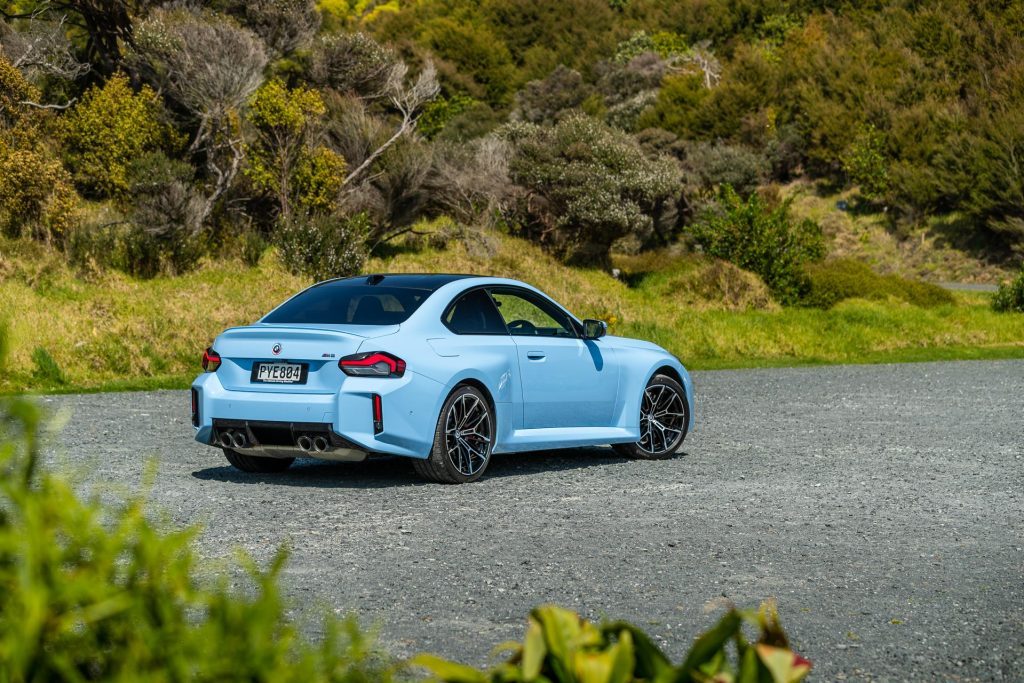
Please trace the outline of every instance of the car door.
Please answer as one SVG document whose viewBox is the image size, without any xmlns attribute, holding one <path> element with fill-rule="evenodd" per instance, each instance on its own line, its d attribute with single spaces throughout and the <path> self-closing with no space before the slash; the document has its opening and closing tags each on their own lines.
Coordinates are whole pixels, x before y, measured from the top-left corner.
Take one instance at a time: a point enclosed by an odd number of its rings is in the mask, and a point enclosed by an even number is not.
<svg viewBox="0 0 1024 683">
<path fill-rule="evenodd" d="M 492 287 L 489 291 L 516 345 L 522 386 L 524 428 L 531 429 L 610 426 L 618 387 L 618 370 L 610 349 L 603 348 L 599 340 L 582 340 L 576 326 L 567 314 L 551 301 L 529 290 L 513 287 Z"/>
</svg>

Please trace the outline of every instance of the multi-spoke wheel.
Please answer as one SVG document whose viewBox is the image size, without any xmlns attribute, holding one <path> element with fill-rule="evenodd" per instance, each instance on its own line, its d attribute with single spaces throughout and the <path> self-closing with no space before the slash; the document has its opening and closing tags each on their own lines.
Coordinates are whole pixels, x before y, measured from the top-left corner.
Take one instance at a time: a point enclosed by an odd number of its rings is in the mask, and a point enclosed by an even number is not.
<svg viewBox="0 0 1024 683">
<path fill-rule="evenodd" d="M 474 481 L 480 477 L 488 464 L 494 439 L 495 425 L 493 412 L 485 396 L 473 386 L 461 386 L 451 393 L 442 408 L 438 421 L 432 451 L 426 460 L 413 460 L 414 469 L 424 478 L 443 483 L 464 483 Z"/>
<path fill-rule="evenodd" d="M 616 450 L 630 457 L 646 459 L 656 459 L 668 457 L 676 452 L 685 438 L 689 422 L 689 407 L 683 387 L 673 378 L 663 375 L 655 375 L 648 384 L 641 399 L 640 420 L 640 440 L 636 443 L 615 445 Z"/>
</svg>

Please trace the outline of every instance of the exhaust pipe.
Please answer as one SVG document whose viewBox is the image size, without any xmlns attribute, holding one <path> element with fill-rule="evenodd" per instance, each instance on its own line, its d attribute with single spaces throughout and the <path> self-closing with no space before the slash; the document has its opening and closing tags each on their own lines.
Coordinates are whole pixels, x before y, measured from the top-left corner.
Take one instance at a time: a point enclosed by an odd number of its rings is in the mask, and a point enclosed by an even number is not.
<svg viewBox="0 0 1024 683">
<path fill-rule="evenodd" d="M 219 438 L 220 445 L 225 448 L 229 448 L 233 446 L 232 433 L 229 431 L 224 431 L 220 433 Z"/>
<path fill-rule="evenodd" d="M 327 450 L 329 445 L 325 437 L 321 436 L 318 436 L 313 439 L 312 445 L 315 452 L 319 453 Z"/>
<path fill-rule="evenodd" d="M 296 443 L 301 450 L 308 452 L 313 449 L 313 443 L 309 436 L 305 435 L 298 436 L 298 438 Z"/>
<path fill-rule="evenodd" d="M 246 447 L 247 443 L 247 437 L 245 433 L 240 431 L 237 431 L 232 434 L 231 440 L 235 448 L 242 448 Z"/>
</svg>

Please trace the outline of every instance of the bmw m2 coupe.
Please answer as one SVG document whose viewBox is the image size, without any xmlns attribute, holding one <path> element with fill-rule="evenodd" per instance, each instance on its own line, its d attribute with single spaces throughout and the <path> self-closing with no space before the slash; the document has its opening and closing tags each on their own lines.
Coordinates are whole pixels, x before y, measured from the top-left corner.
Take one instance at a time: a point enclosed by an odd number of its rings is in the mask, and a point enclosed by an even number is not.
<svg viewBox="0 0 1024 683">
<path fill-rule="evenodd" d="M 230 464 L 248 473 L 285 471 L 297 456 L 357 462 L 374 453 L 410 457 L 417 472 L 428 480 L 446 483 L 468 483 L 482 476 L 493 453 L 611 444 L 626 456 L 648 459 L 667 457 L 677 451 L 692 425 L 693 388 L 689 374 L 676 357 L 650 342 L 607 335 L 603 321 L 578 319 L 539 290 L 516 280 L 462 275 L 387 274 L 330 280 L 303 290 L 252 325 L 228 329 L 203 353 L 203 372 L 192 385 L 192 421 L 198 441 L 222 449 Z"/>
</svg>

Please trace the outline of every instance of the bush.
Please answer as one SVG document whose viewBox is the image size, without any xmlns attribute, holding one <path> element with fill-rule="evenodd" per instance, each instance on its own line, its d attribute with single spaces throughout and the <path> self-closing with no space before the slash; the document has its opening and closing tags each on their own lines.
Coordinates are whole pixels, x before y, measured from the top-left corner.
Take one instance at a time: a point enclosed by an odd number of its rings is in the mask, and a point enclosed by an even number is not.
<svg viewBox="0 0 1024 683">
<path fill-rule="evenodd" d="M 5 149 L 0 145 L 0 233 L 10 237 L 18 237 L 26 234 L 45 241 L 61 238 L 74 222 L 78 199 L 70 182 L 70 176 L 58 160 L 49 157 L 45 152 L 28 149 Z"/>
<path fill-rule="evenodd" d="M 68 164 L 79 187 L 89 195 L 103 197 L 121 197 L 129 190 L 129 165 L 146 152 L 158 150 L 177 143 L 173 130 L 161 122 L 161 104 L 158 95 L 146 85 L 137 93 L 132 91 L 127 76 L 119 74 L 114 76 L 101 87 L 95 86 L 85 93 L 80 103 L 61 119 L 61 130 Z"/>
<path fill-rule="evenodd" d="M 634 138 L 581 114 L 575 114 L 551 127 L 514 124 L 505 129 L 504 134 L 514 148 L 509 170 L 512 180 L 530 193 L 517 212 L 523 231 L 552 250 L 568 264 L 608 266 L 611 244 L 632 233 L 644 241 L 656 228 L 656 219 L 672 201 L 679 186 L 679 171 L 674 161 L 667 159 L 648 160 Z"/>
<path fill-rule="evenodd" d="M 228 576 L 203 571 L 190 548 L 195 529 L 167 533 L 157 529 L 140 498 L 111 502 L 109 495 L 81 498 L 71 483 L 41 466 L 38 433 L 41 417 L 34 405 L 20 399 L 0 399 L 0 614 L 0 679 L 7 681 L 110 680 L 269 681 L 390 681 L 393 667 L 382 658 L 352 620 L 341 622 L 325 616 L 324 640 L 314 646 L 303 639 L 288 617 L 276 583 L 286 556 L 281 551 L 267 570 L 259 570 L 249 558 L 242 561 L 250 581 L 244 590 L 232 589 Z"/>
<path fill-rule="evenodd" d="M 1024 313 L 1024 266 L 1021 270 L 1012 280 L 1001 283 L 998 290 L 994 296 L 991 303 L 993 310 L 1000 312 L 1015 312 Z"/>
<path fill-rule="evenodd" d="M 81 225 L 70 231 L 65 246 L 69 261 L 76 266 L 87 268 L 110 268 L 142 278 L 152 278 L 162 273 L 173 274 L 184 272 L 195 267 L 204 252 L 204 245 L 200 235 L 194 235 L 183 232 L 160 235 L 155 234 L 129 221 L 116 221 L 111 223 Z"/>
<path fill-rule="evenodd" d="M 863 263 L 848 259 L 841 259 L 805 266 L 809 286 L 801 301 L 805 305 L 818 308 L 828 309 L 840 301 L 851 298 L 874 299 L 895 298 L 917 306 L 928 307 L 952 304 L 955 300 L 950 292 L 934 284 L 908 279 L 893 275 L 882 276 L 876 273 Z"/>
<path fill-rule="evenodd" d="M 333 215 L 308 216 L 299 214 L 281 222 L 276 238 L 282 261 L 293 273 L 305 275 L 316 281 L 359 274 L 367 256 L 366 238 L 369 232 L 369 222 L 364 213 L 348 217 Z"/>
<path fill-rule="evenodd" d="M 430 670 L 438 679 L 447 683 L 484 683 L 605 681 L 609 683 L 629 683 L 635 681 L 753 681 L 797 683 L 809 673 L 812 664 L 791 650 L 773 604 L 765 603 L 757 613 L 730 608 L 716 625 L 696 639 L 680 664 L 674 665 L 646 633 L 631 624 L 620 621 L 594 625 L 573 612 L 553 606 L 541 606 L 531 612 L 523 644 L 511 643 L 503 648 L 512 652 L 508 660 L 485 672 L 426 654 L 419 655 L 412 661 Z M 742 632 L 745 622 L 758 628 L 758 640 L 752 645 Z"/>
<path fill-rule="evenodd" d="M 250 100 L 249 120 L 255 129 L 256 139 L 247 149 L 249 159 L 246 174 L 257 189 L 274 196 L 284 217 L 289 217 L 295 205 L 309 210 L 332 211 L 345 176 L 345 161 L 341 156 L 325 147 L 314 146 L 312 142 L 326 108 L 320 92 L 305 87 L 289 88 L 281 80 L 274 79 L 263 85 Z"/>
<path fill-rule="evenodd" d="M 681 145 L 686 182 L 699 192 L 713 192 L 722 185 L 730 185 L 741 197 L 747 197 L 757 189 L 767 178 L 769 171 L 768 160 L 764 155 L 742 146 L 719 143 L 696 142 Z"/>
<path fill-rule="evenodd" d="M 709 255 L 722 258 L 759 275 L 782 304 L 796 303 L 807 288 L 807 278 L 802 269 L 804 263 L 819 259 L 824 255 L 824 242 L 821 229 L 815 222 L 806 219 L 795 223 L 789 217 L 790 199 L 771 207 L 759 194 L 754 193 L 745 202 L 728 184 L 719 191 L 717 204 L 704 212 L 701 218 L 691 229 L 692 237 Z"/>
</svg>

